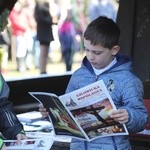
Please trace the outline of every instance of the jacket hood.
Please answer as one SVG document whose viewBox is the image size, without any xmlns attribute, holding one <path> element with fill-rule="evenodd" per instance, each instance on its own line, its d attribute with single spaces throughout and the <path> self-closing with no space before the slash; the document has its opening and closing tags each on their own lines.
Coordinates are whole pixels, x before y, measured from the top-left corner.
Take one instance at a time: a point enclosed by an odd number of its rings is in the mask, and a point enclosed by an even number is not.
<svg viewBox="0 0 150 150">
<path fill-rule="evenodd" d="M 117 63 L 108 70 L 106 70 L 110 72 L 111 71 L 115 71 L 130 70 L 131 72 L 132 68 L 132 59 L 129 57 L 125 55 L 121 54 L 118 54 L 116 55 Z M 82 62 L 82 67 L 86 67 L 93 75 L 94 71 L 91 65 L 86 56 L 85 56 Z"/>
</svg>

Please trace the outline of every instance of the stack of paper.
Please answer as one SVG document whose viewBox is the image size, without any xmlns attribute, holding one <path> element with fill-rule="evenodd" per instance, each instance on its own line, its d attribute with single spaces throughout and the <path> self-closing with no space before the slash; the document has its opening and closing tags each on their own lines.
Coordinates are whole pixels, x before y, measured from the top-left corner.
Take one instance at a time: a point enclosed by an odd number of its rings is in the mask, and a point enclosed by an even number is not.
<svg viewBox="0 0 150 150">
<path fill-rule="evenodd" d="M 17 115 L 18 119 L 22 122 L 30 123 L 35 121 L 43 119 L 42 118 L 42 116 L 40 112 L 36 111 L 31 111 L 33 112 L 29 112 L 20 114 Z"/>
<path fill-rule="evenodd" d="M 49 138 L 44 138 L 40 139 L 34 139 L 22 140 L 22 141 L 21 145 L 17 145 L 16 142 L 16 140 L 6 140 L 4 141 L 7 148 L 7 150 L 50 150 L 50 147 L 51 149 L 53 143 L 53 139 Z"/>
</svg>

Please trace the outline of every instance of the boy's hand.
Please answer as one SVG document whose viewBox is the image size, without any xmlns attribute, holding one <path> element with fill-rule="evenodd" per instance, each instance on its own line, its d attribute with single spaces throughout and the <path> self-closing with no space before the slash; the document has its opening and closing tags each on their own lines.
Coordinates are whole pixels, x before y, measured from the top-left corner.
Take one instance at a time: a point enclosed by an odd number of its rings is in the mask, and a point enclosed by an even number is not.
<svg viewBox="0 0 150 150">
<path fill-rule="evenodd" d="M 49 114 L 46 109 L 47 108 L 44 108 L 43 104 L 39 104 L 39 110 L 42 115 L 42 117 L 47 117 Z"/>
<path fill-rule="evenodd" d="M 114 110 L 110 115 L 110 117 L 114 119 L 116 121 L 123 124 L 123 123 L 127 123 L 129 118 L 129 115 L 126 109 L 117 109 L 119 110 Z"/>
</svg>

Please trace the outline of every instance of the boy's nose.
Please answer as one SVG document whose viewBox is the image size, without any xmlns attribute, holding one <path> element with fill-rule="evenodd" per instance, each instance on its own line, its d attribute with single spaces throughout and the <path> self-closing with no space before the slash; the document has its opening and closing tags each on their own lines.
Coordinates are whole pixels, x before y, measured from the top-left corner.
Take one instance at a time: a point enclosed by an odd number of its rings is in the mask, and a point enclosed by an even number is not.
<svg viewBox="0 0 150 150">
<path fill-rule="evenodd" d="M 88 55 L 89 60 L 93 60 L 94 58 L 93 54 L 89 52 Z"/>
</svg>

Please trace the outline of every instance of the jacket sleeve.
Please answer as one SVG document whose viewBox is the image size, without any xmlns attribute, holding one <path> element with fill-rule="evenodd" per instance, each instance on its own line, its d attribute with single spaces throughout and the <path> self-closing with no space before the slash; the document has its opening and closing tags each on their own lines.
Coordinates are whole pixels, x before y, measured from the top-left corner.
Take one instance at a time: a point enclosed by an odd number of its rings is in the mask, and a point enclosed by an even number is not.
<svg viewBox="0 0 150 150">
<path fill-rule="evenodd" d="M 21 123 L 18 119 L 13 109 L 13 106 L 11 102 L 9 101 L 8 100 L 9 92 L 9 88 L 7 84 L 1 75 L 0 76 L 0 83 L 1 87 L 0 92 L 0 122 L 1 120 L 0 125 L 0 131 L 3 135 L 5 137 L 9 139 L 16 139 L 16 135 L 20 133 L 23 129 L 23 127 Z"/>
<path fill-rule="evenodd" d="M 145 129 L 147 123 L 149 118 L 148 115 L 148 113 L 143 101 L 143 85 L 141 81 L 137 78 L 133 78 L 135 79 L 130 80 L 126 86 L 124 87 L 123 94 L 123 100 L 124 106 L 121 108 L 125 108 L 128 111 L 129 115 L 129 119 L 127 123 L 126 124 L 127 128 L 129 132 L 130 133 L 134 133 L 139 132 Z"/>
</svg>

